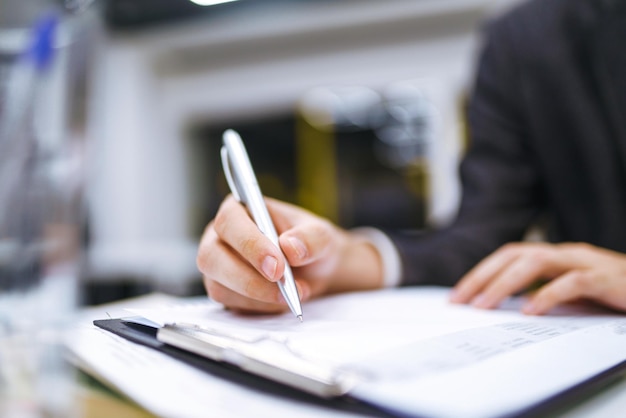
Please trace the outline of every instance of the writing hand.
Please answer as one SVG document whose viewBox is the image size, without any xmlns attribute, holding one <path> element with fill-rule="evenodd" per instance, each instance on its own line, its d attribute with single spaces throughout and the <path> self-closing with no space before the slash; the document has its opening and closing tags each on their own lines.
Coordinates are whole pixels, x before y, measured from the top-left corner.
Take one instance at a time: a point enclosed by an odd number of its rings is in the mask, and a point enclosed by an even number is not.
<svg viewBox="0 0 626 418">
<path fill-rule="evenodd" d="M 262 234 L 241 204 L 230 195 L 223 202 L 215 218 L 206 228 L 200 243 L 197 259 L 198 268 L 203 275 L 205 286 L 210 297 L 233 310 L 252 313 L 275 313 L 287 310 L 287 306 L 275 282 L 282 276 L 286 261 L 291 265 L 301 300 L 305 301 L 320 295 L 343 291 L 375 288 L 382 286 L 382 270 L 380 258 L 373 246 L 324 219 L 296 206 L 272 199 L 266 198 L 267 207 L 279 235 L 279 243 L 284 254 Z"/>
</svg>

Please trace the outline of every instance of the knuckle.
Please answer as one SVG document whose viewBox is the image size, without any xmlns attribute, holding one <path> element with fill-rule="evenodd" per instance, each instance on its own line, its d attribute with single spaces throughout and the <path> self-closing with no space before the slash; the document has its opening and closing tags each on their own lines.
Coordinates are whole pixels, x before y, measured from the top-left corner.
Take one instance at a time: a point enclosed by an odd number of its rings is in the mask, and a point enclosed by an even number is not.
<svg viewBox="0 0 626 418">
<path fill-rule="evenodd" d="M 590 275 L 586 273 L 588 272 L 582 271 L 572 271 L 574 272 L 570 272 L 570 280 L 573 286 L 580 288 L 585 288 L 589 285 L 590 279 Z"/>
<path fill-rule="evenodd" d="M 248 280 L 244 288 L 244 294 L 247 296 L 255 295 L 255 294 L 257 291 L 257 287 L 254 280 Z"/>
<path fill-rule="evenodd" d="M 249 280 L 245 283 L 243 291 L 243 295 L 251 299 L 264 302 L 276 302 L 275 298 L 273 298 L 271 293 L 272 292 L 268 293 L 266 288 L 263 284 L 263 279 L 259 279 L 254 278 Z"/>
<path fill-rule="evenodd" d="M 507 243 L 500 247 L 501 248 L 497 251 L 502 254 L 507 255 L 511 255 L 515 254 L 519 252 L 521 248 L 521 244 L 517 242 L 509 242 L 511 243 Z"/>
<path fill-rule="evenodd" d="M 580 251 L 588 251 L 594 247 L 590 244 L 585 242 L 578 242 L 573 244 L 574 248 Z"/>
<path fill-rule="evenodd" d="M 224 203 L 222 203 L 213 221 L 213 227 L 215 231 L 216 231 L 218 235 L 222 235 L 224 231 L 225 227 L 227 223 L 227 219 L 226 211 L 222 209 L 224 205 Z"/>
<path fill-rule="evenodd" d="M 229 215 L 232 207 L 236 202 L 233 196 L 229 194 L 221 203 L 215 216 L 213 221 L 214 227 L 218 234 L 221 236 L 228 224 Z"/>
<path fill-rule="evenodd" d="M 210 271 L 212 266 L 212 263 L 209 256 L 210 252 L 204 250 L 204 247 L 201 247 L 198 252 L 196 256 L 196 266 L 198 270 L 202 273 L 206 273 Z"/>
<path fill-rule="evenodd" d="M 259 239 L 255 237 L 243 237 L 239 242 L 238 246 L 241 253 L 245 256 L 254 254 L 259 242 Z"/>
<path fill-rule="evenodd" d="M 543 248 L 531 248 L 526 255 L 527 259 L 535 266 L 540 267 L 547 265 L 551 261 L 551 256 L 550 252 Z"/>
<path fill-rule="evenodd" d="M 590 244 L 583 242 L 567 242 L 569 243 L 565 243 L 558 245 L 564 250 L 573 252 L 578 253 L 584 253 L 589 251 L 592 247 Z"/>
<path fill-rule="evenodd" d="M 212 257 L 213 251 L 210 249 L 216 247 L 216 243 L 211 239 L 208 236 L 201 244 L 198 249 L 196 256 L 196 266 L 199 271 L 203 273 L 207 273 L 212 270 L 213 264 Z"/>
<path fill-rule="evenodd" d="M 313 232 L 324 242 L 328 241 L 331 236 L 332 236 L 333 232 L 333 225 L 328 221 L 324 220 L 320 220 L 320 222 L 316 223 L 315 227 Z"/>
</svg>

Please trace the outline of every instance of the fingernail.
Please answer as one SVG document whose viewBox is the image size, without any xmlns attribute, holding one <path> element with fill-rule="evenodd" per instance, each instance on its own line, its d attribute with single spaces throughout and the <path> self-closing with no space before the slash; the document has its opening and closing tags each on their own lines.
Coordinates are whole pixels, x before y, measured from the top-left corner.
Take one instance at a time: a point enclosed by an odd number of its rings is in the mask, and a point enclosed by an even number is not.
<svg viewBox="0 0 626 418">
<path fill-rule="evenodd" d="M 462 296 L 461 292 L 457 289 L 452 289 L 450 293 L 449 298 L 450 302 L 454 303 L 458 303 L 462 300 L 461 297 Z"/>
<path fill-rule="evenodd" d="M 277 263 L 278 265 L 276 258 L 275 258 L 271 256 L 266 256 L 262 264 L 262 270 L 266 277 L 271 280 L 273 281 L 277 280 L 275 278 L 277 267 Z"/>
<path fill-rule="evenodd" d="M 525 314 L 532 315 L 536 314 L 539 312 L 539 308 L 535 303 L 531 302 L 527 302 L 522 308 L 522 312 Z"/>
<path fill-rule="evenodd" d="M 474 298 L 472 302 L 472 306 L 479 308 L 484 308 L 488 307 L 488 301 L 484 294 L 481 294 Z"/>
<path fill-rule="evenodd" d="M 299 239 L 294 237 L 289 237 L 288 240 L 290 244 L 293 248 L 299 260 L 303 260 L 307 256 L 308 250 L 307 252 L 307 248 L 303 242 Z"/>
</svg>

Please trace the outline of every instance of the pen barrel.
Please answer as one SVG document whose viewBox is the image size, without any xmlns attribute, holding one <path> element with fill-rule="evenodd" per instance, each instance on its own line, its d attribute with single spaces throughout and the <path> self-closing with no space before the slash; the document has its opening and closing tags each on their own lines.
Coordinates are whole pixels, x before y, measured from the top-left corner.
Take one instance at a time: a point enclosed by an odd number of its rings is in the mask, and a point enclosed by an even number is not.
<svg viewBox="0 0 626 418">
<path fill-rule="evenodd" d="M 262 196 L 257 186 L 256 190 L 251 190 L 247 197 L 251 200 L 246 206 L 255 222 L 263 234 L 266 236 L 280 249 L 278 235 L 268 212 Z M 292 270 L 285 258 L 285 267 L 283 277 L 277 282 L 278 286 L 290 309 L 296 316 L 302 316 L 302 310 L 299 302 L 300 300 Z"/>
<path fill-rule="evenodd" d="M 300 299 L 291 268 L 290 268 L 289 264 L 286 263 L 283 277 L 279 280 L 278 284 L 279 288 L 289 307 L 292 312 L 297 316 L 301 318 L 302 316 L 302 311 L 300 303 Z"/>
<path fill-rule="evenodd" d="M 233 194 L 247 209 L 259 229 L 280 250 L 278 235 L 268 211 L 246 151 L 239 134 L 232 130 L 224 131 L 223 139 L 224 147 L 221 153 L 226 178 Z M 286 259 L 283 277 L 277 283 L 282 294 L 292 312 L 301 319 L 302 315 L 300 300 L 292 271 Z"/>
</svg>

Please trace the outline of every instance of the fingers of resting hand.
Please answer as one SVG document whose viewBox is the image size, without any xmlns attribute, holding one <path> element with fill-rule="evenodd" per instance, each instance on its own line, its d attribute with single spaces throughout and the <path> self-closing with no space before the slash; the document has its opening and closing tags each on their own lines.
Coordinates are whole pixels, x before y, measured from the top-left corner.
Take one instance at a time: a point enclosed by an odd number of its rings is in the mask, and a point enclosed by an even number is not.
<svg viewBox="0 0 626 418">
<path fill-rule="evenodd" d="M 520 255 L 505 268 L 500 271 L 487 285 L 479 296 L 473 301 L 473 305 L 480 308 L 493 308 L 497 306 L 507 297 L 517 292 L 526 288 L 540 278 L 551 277 L 562 274 L 564 270 L 561 259 L 565 255 L 555 251 L 548 247 L 528 247 L 524 253 Z"/>
<path fill-rule="evenodd" d="M 453 303 L 457 301 L 468 303 L 473 300 L 475 306 L 483 308 L 491 308 L 496 306 L 506 297 L 529 286 L 538 279 L 547 278 L 553 278 L 561 275 L 565 272 L 580 265 L 575 247 L 565 245 L 559 246 L 548 244 L 524 243 L 517 243 L 506 245 L 487 258 L 468 274 L 459 285 L 458 296 L 455 291 L 452 298 Z"/>
<path fill-rule="evenodd" d="M 224 200 L 215 218 L 214 227 L 218 236 L 238 253 L 259 272 L 271 281 L 277 281 L 282 277 L 285 261 L 280 249 L 274 244 L 260 231 L 243 206 L 231 196 Z"/>
<path fill-rule="evenodd" d="M 548 312 L 557 305 L 583 298 L 593 300 L 609 307 L 622 311 L 626 311 L 626 288 L 623 283 L 626 277 L 619 272 L 603 266 L 571 270 L 541 288 L 523 308 L 523 313 L 540 315 Z"/>
<path fill-rule="evenodd" d="M 507 266 L 520 256 L 520 249 L 518 244 L 508 244 L 497 250 L 479 263 L 464 276 L 455 287 L 451 297 L 451 302 L 456 303 L 468 303 L 481 293 L 486 286 Z"/>
<path fill-rule="evenodd" d="M 591 270 L 571 270 L 555 279 L 541 288 L 522 309 L 525 314 L 539 315 L 545 313 L 556 306 L 563 303 L 586 297 L 601 299 L 603 297 L 598 297 L 598 289 L 599 285 L 594 274 Z"/>
</svg>

